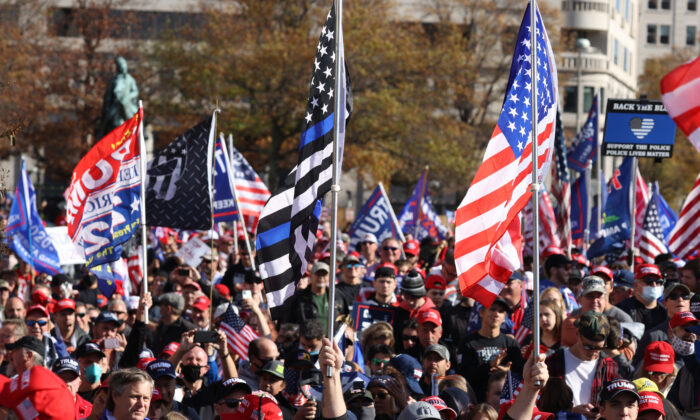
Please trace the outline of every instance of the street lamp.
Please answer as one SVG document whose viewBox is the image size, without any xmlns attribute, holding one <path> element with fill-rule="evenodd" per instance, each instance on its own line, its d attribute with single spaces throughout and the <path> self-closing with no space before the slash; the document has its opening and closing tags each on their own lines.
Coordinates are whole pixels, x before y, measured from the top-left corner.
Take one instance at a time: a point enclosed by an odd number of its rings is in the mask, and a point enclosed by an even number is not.
<svg viewBox="0 0 700 420">
<path fill-rule="evenodd" d="M 583 98 L 582 75 L 582 69 L 583 65 L 582 58 L 582 53 L 589 50 L 591 46 L 590 41 L 585 38 L 578 38 L 576 41 L 575 46 L 577 53 L 577 97 L 576 120 L 576 131 L 580 130 L 580 118 L 583 111 Z"/>
</svg>

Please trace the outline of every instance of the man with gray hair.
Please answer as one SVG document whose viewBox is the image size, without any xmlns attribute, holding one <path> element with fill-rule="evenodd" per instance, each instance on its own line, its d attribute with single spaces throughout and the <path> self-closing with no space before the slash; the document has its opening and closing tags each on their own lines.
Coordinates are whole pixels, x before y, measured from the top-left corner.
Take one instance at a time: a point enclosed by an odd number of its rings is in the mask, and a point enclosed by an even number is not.
<svg viewBox="0 0 700 420">
<path fill-rule="evenodd" d="M 0 328 L 0 375 L 10 376 L 12 375 L 8 375 L 8 369 L 10 365 L 6 345 L 16 342 L 18 340 L 29 333 L 28 332 L 26 325 L 22 320 L 16 319 L 6 319 Z"/>
<path fill-rule="evenodd" d="M 172 342 L 179 342 L 183 334 L 197 327 L 190 322 L 183 319 L 182 315 L 185 305 L 184 298 L 180 295 L 176 293 L 165 293 L 157 300 L 157 304 L 160 308 L 161 318 L 153 335 L 153 341 L 149 346 L 153 351 L 154 354 L 160 354 L 164 346 Z"/>
<path fill-rule="evenodd" d="M 4 345 L 9 352 L 9 358 L 13 374 L 20 374 L 29 370 L 36 365 L 40 366 L 44 366 L 44 345 L 42 341 L 31 335 L 27 335 L 12 343 Z"/>
<path fill-rule="evenodd" d="M 106 418 L 113 418 L 116 420 L 141 420 L 145 419 L 148 413 L 154 386 L 151 377 L 144 371 L 136 368 L 120 369 L 113 373 L 109 379 L 109 395 L 107 403 L 107 409 Z"/>
</svg>

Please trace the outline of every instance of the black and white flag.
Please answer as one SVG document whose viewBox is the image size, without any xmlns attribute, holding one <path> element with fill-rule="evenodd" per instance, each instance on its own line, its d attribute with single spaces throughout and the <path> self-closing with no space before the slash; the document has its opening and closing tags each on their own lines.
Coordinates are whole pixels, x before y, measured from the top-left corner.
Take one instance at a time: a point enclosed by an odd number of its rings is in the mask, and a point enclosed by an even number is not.
<svg viewBox="0 0 700 420">
<path fill-rule="evenodd" d="M 269 199 L 262 212 L 258 227 L 256 243 L 258 261 L 261 276 L 264 280 L 268 304 L 272 311 L 273 318 L 283 320 L 289 312 L 284 305 L 295 292 L 297 283 L 306 270 L 314 245 L 323 196 L 330 191 L 332 176 L 334 121 L 335 117 L 334 102 L 336 94 L 343 107 L 338 136 L 339 150 L 338 167 L 341 163 L 346 121 L 352 111 L 352 99 L 344 62 L 342 28 L 336 33 L 335 4 L 328 15 L 322 30 L 315 57 L 310 89 L 296 167 L 290 171 L 280 189 Z M 337 59 L 340 63 L 341 91 L 335 92 L 335 65 Z M 336 58 L 336 41 L 339 46 Z"/>
<path fill-rule="evenodd" d="M 211 229 L 211 200 L 212 164 L 216 118 L 216 111 L 212 116 L 201 122 L 178 137 L 166 147 L 155 154 L 154 158 L 148 162 L 146 192 L 146 217 L 147 225 L 193 230 Z"/>
</svg>

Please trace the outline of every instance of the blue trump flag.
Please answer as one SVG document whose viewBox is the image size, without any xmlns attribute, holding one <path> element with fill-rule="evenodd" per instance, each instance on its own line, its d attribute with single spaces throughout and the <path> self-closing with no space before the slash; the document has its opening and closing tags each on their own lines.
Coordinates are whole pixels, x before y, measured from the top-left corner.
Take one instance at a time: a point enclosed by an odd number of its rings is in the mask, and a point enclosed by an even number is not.
<svg viewBox="0 0 700 420">
<path fill-rule="evenodd" d="M 109 263 L 108 263 L 96 266 L 89 267 L 89 271 L 97 277 L 98 281 L 98 287 L 101 293 L 106 297 L 110 299 L 112 295 L 116 292 L 117 287 L 116 282 L 116 277 Z"/>
<path fill-rule="evenodd" d="M 590 232 L 590 238 L 596 238 L 599 236 L 598 215 L 598 206 L 602 205 L 603 210 L 605 208 L 605 204 L 607 200 L 608 192 L 608 188 L 609 187 L 605 186 L 601 188 L 600 193 L 599 200 L 593 205 L 591 214 L 592 219 L 589 224 Z M 603 185 L 604 178 L 602 170 L 599 177 L 601 187 Z"/>
<path fill-rule="evenodd" d="M 21 259 L 32 266 L 35 270 L 52 275 L 62 273 L 58 254 L 51 239 L 45 229 L 36 207 L 35 191 L 27 174 L 24 158 L 21 163 L 20 178 L 15 191 L 15 199 L 12 204 L 8 219 L 8 225 L 5 233 L 13 238 L 8 245 Z"/>
<path fill-rule="evenodd" d="M 387 237 L 401 238 L 402 234 L 400 228 L 397 224 L 394 213 L 388 198 L 384 193 L 383 189 L 380 184 L 370 196 L 355 219 L 348 232 L 351 239 L 350 243 L 353 248 L 360 242 L 366 234 L 370 233 L 375 235 L 380 241 Z"/>
<path fill-rule="evenodd" d="M 215 147 L 214 197 L 213 204 L 214 220 L 216 223 L 228 221 L 238 221 L 239 217 L 234 195 L 233 191 L 234 187 L 230 181 L 233 177 L 232 171 L 232 167 L 226 146 L 222 136 L 217 139 Z"/>
<path fill-rule="evenodd" d="M 584 238 L 584 234 L 587 224 L 587 208 L 588 200 L 586 178 L 585 173 L 580 175 L 573 185 L 571 191 L 570 227 L 572 240 L 580 240 Z"/>
<path fill-rule="evenodd" d="M 657 197 L 657 207 L 660 226 L 667 244 L 671 236 L 670 235 L 678 220 L 678 217 L 675 212 L 671 209 L 669 205 L 659 192 L 658 182 L 655 182 L 653 188 L 653 196 Z"/>
<path fill-rule="evenodd" d="M 602 229 L 600 236 L 591 246 L 588 251 L 587 256 L 589 259 L 601 256 L 610 252 L 618 252 L 622 243 L 630 238 L 631 218 L 631 186 L 634 179 L 633 172 L 633 157 L 626 157 L 618 169 L 616 169 L 608 186 L 608 197 L 605 206 Z"/>
<path fill-rule="evenodd" d="M 442 240 L 446 237 L 448 230 L 439 219 L 437 214 L 434 209 L 428 193 L 426 170 L 421 175 L 412 195 L 401 211 L 398 216 L 399 223 L 403 232 L 408 232 L 414 234 L 414 238 L 419 241 L 428 236 L 437 237 Z M 418 223 L 418 228 L 415 227 Z"/>
<path fill-rule="evenodd" d="M 568 167 L 579 172 L 584 172 L 590 161 L 592 164 L 595 160 L 597 145 L 598 119 L 598 97 L 596 95 L 589 111 L 587 120 L 567 151 Z"/>
</svg>

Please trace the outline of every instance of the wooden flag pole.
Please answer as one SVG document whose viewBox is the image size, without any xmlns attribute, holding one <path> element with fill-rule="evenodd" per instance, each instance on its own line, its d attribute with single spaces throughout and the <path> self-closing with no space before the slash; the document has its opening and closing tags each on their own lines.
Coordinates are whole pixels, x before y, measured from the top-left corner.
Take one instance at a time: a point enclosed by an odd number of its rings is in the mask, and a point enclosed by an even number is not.
<svg viewBox="0 0 700 420">
<path fill-rule="evenodd" d="M 141 184 L 140 195 L 141 225 L 141 252 L 140 259 L 142 276 L 140 296 L 143 297 L 148 292 L 147 253 L 147 247 L 146 202 L 146 182 L 147 178 L 146 169 L 146 151 L 145 140 L 143 131 L 144 127 L 143 118 L 143 105 L 141 100 L 139 100 L 139 107 L 142 111 L 139 123 L 139 143 L 140 165 L 140 180 Z M 145 317 L 145 324 L 148 325 L 149 321 L 149 312 L 147 307 L 144 311 Z"/>
</svg>

